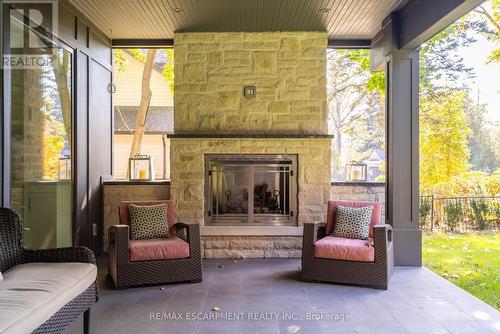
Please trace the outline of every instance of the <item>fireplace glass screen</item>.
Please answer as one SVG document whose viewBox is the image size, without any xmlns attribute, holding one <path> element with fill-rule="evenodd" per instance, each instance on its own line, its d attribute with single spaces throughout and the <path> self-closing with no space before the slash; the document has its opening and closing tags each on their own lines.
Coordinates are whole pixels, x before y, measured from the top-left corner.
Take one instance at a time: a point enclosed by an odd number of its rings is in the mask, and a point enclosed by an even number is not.
<svg viewBox="0 0 500 334">
<path fill-rule="evenodd" d="M 297 188 L 296 183 L 297 159 L 296 155 L 206 155 L 206 221 L 208 225 L 296 225 L 297 205 Z"/>
</svg>

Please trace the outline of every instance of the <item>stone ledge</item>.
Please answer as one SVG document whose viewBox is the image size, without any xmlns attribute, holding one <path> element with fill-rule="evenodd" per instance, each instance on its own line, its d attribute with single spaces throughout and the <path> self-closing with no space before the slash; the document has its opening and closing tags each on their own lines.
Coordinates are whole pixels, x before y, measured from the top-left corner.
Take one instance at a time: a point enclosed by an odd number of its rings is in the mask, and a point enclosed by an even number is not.
<svg viewBox="0 0 500 334">
<path fill-rule="evenodd" d="M 249 227 L 243 226 L 201 226 L 201 235 L 204 236 L 302 236 L 303 232 L 303 227 L 301 226 L 294 227 L 286 226 L 278 226 L 274 227 L 262 226 Z"/>
<path fill-rule="evenodd" d="M 294 139 L 298 138 L 300 139 L 304 138 L 311 139 L 331 139 L 335 136 L 327 134 L 304 134 L 282 133 L 249 133 L 245 134 L 237 133 L 223 133 L 219 134 L 203 133 L 178 133 L 176 134 L 171 134 L 167 135 L 167 138 L 187 138 L 191 139 L 204 138 L 246 138 L 257 138 L 261 139 L 270 138 L 270 139 L 281 138 L 285 139 L 288 138 Z"/>
<path fill-rule="evenodd" d="M 103 185 L 170 185 L 170 180 L 162 180 L 144 181 L 140 181 L 120 180 L 108 180 L 103 182 Z"/>
<path fill-rule="evenodd" d="M 372 187 L 376 187 L 381 186 L 379 187 L 385 186 L 385 182 L 379 182 L 373 181 L 375 182 L 365 181 L 332 181 L 330 186 L 354 186 L 352 187 L 359 186 Z"/>
</svg>

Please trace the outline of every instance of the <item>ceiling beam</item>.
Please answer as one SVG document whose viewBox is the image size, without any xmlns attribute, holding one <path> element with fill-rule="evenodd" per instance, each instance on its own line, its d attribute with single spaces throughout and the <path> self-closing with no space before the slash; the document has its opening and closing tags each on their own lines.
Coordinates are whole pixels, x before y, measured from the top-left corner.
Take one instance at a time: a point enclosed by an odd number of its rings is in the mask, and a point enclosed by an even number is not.
<svg viewBox="0 0 500 334">
<path fill-rule="evenodd" d="M 409 2 L 397 13 L 398 39 L 397 44 L 400 49 L 415 49 L 423 43 L 455 21 L 482 3 L 483 0 L 418 0 Z"/>
<path fill-rule="evenodd" d="M 328 48 L 337 49 L 370 49 L 371 45 L 371 40 L 367 39 L 353 39 L 343 40 L 333 39 L 329 39 L 328 42 Z"/>
<path fill-rule="evenodd" d="M 115 48 L 154 48 L 171 47 L 175 44 L 173 39 L 112 39 L 112 47 Z"/>
</svg>

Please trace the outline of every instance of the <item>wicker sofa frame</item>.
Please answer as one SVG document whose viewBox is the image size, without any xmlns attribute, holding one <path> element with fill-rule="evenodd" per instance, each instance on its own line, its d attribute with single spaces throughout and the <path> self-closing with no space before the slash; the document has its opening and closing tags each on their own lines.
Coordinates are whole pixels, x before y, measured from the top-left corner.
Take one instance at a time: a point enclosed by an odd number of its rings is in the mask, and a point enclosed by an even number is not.
<svg viewBox="0 0 500 334">
<path fill-rule="evenodd" d="M 125 289 L 131 286 L 144 285 L 149 285 L 178 282 L 191 282 L 193 283 L 202 281 L 202 271 L 199 224 L 194 223 L 188 224 L 179 222 L 172 224 L 171 228 L 172 232 L 178 237 L 189 243 L 189 258 L 142 261 L 130 261 L 129 256 L 129 251 L 130 229 L 128 224 L 123 224 L 122 217 L 128 215 L 122 210 L 128 210 L 128 204 L 147 205 L 166 203 L 169 208 L 168 214 L 173 218 L 175 205 L 173 201 L 169 200 L 162 201 L 126 201 L 121 203 L 120 208 L 120 219 L 122 224 L 111 226 L 108 233 L 108 254 L 109 258 L 108 265 L 109 272 L 117 289 Z"/>
<path fill-rule="evenodd" d="M 364 285 L 379 289 L 387 289 L 389 280 L 392 273 L 393 265 L 392 226 L 385 224 L 374 225 L 374 238 L 375 257 L 374 262 L 369 262 L 338 260 L 322 258 L 318 258 L 314 256 L 314 246 L 315 242 L 326 236 L 326 224 L 323 222 L 311 222 L 304 225 L 303 245 L 302 256 L 302 279 L 309 282 L 320 281 L 338 283 Z"/>
<path fill-rule="evenodd" d="M 0 208 L 0 271 L 4 272 L 17 265 L 26 263 L 43 262 L 79 262 L 96 264 L 96 260 L 93 252 L 89 249 L 85 247 L 71 247 L 48 249 L 33 250 L 24 248 L 22 238 L 22 221 L 20 215 L 14 210 L 7 208 Z M 50 318 L 36 329 L 33 333 L 49 333 L 53 334 L 60 333 L 83 313 L 84 315 L 84 334 L 89 333 L 90 321 L 90 308 L 98 299 L 99 294 L 97 280 L 88 288 L 58 311 Z"/>
</svg>

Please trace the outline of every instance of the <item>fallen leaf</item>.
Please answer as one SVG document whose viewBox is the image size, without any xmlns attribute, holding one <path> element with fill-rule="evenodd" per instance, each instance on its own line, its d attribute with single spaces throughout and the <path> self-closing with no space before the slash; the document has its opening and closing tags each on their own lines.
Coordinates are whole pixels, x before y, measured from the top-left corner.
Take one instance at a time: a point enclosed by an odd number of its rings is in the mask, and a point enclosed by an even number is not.
<svg viewBox="0 0 500 334">
<path fill-rule="evenodd" d="M 160 289 L 160 290 L 164 291 L 162 290 L 166 290 L 166 287 L 165 286 L 161 286 Z"/>
<path fill-rule="evenodd" d="M 223 265 L 218 265 L 218 268 L 223 268 Z"/>
<path fill-rule="evenodd" d="M 448 276 L 451 278 L 456 279 L 460 278 L 460 276 L 456 274 L 452 274 Z"/>
<path fill-rule="evenodd" d="M 212 311 L 215 312 L 220 312 L 221 310 L 219 307 L 215 306 L 213 308 L 212 306 Z"/>
<path fill-rule="evenodd" d="M 233 263 L 237 263 L 238 261 L 236 257 L 233 257 L 232 260 Z"/>
</svg>

